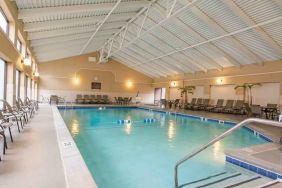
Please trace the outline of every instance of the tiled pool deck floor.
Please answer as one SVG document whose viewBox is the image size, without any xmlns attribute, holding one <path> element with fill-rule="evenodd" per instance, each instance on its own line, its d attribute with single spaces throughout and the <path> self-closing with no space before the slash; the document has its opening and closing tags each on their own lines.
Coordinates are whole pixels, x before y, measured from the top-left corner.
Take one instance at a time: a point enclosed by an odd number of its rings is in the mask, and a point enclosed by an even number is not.
<svg viewBox="0 0 282 188">
<path fill-rule="evenodd" d="M 53 121 L 53 114 L 50 106 L 41 106 L 39 110 L 31 120 L 25 125 L 24 130 L 19 134 L 15 125 L 12 130 L 13 131 L 14 143 L 10 143 L 10 137 L 7 136 L 8 144 L 8 149 L 3 161 L 0 164 L 0 187 L 3 188 L 62 188 L 66 187 L 64 172 L 57 141 L 56 132 Z"/>
<path fill-rule="evenodd" d="M 73 169 L 77 170 L 77 164 L 70 162 L 73 161 L 71 157 L 77 157 L 75 153 L 70 152 L 61 154 L 62 152 L 59 147 L 58 143 L 63 143 L 63 140 L 57 139 L 57 134 L 58 128 L 64 129 L 55 123 L 59 117 L 52 113 L 52 108 L 48 105 L 41 105 L 40 109 L 20 134 L 17 131 L 16 127 L 13 128 L 14 136 L 14 143 L 11 144 L 8 136 L 8 148 L 7 153 L 4 158 L 4 161 L 0 162 L 0 188 L 46 188 L 63 188 L 68 186 L 65 180 L 68 178 L 63 171 L 67 170 L 63 165 L 61 157 L 65 156 L 66 158 L 70 157 L 67 165 L 72 168 L 68 177 L 75 176 Z M 252 157 L 271 163 L 277 163 L 277 166 L 282 165 L 280 160 L 282 157 L 282 150 L 278 148 L 269 149 L 269 145 L 259 152 L 256 152 Z M 185 111 L 172 109 L 173 112 L 178 111 L 178 112 L 218 119 L 225 120 L 240 121 L 247 117 L 245 116 L 202 112 L 198 111 Z M 275 130 L 269 129 L 262 126 L 256 127 L 256 129 L 275 139 L 282 136 L 282 130 L 279 129 Z M 62 133 L 61 138 L 66 138 L 69 136 Z M 81 187 L 89 188 L 85 184 Z M 77 185 L 78 182 L 72 182 Z M 152 106 L 144 106 L 148 107 L 152 108 Z M 93 187 L 92 183 L 89 187 Z M 57 132 L 56 130 L 55 126 L 57 126 Z"/>
</svg>

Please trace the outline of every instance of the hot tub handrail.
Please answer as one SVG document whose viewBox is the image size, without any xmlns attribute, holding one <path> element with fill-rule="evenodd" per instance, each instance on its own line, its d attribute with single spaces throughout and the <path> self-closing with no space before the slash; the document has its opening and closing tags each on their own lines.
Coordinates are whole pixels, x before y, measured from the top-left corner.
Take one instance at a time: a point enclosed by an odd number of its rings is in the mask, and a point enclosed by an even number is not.
<svg viewBox="0 0 282 188">
<path fill-rule="evenodd" d="M 236 130 L 242 127 L 247 124 L 252 123 L 256 123 L 265 124 L 273 126 L 282 128 L 282 123 L 277 121 L 268 120 L 256 118 L 249 118 L 240 122 L 225 132 L 211 140 L 211 141 L 190 153 L 177 162 L 174 168 L 174 172 L 175 188 L 177 188 L 179 187 L 178 182 L 178 167 L 189 159 L 195 156 L 204 150 L 218 141 L 224 138 L 232 133 Z"/>
</svg>

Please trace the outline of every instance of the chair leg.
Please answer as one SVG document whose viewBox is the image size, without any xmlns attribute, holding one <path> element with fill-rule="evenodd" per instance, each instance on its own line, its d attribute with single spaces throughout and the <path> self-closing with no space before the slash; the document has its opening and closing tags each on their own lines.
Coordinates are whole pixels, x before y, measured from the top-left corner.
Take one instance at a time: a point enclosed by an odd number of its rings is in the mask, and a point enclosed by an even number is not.
<svg viewBox="0 0 282 188">
<path fill-rule="evenodd" d="M 9 126 L 8 130 L 9 128 L 9 131 L 11 142 L 13 142 L 13 136 L 12 138 L 11 128 Z"/>
<path fill-rule="evenodd" d="M 33 113 L 33 109 L 32 109 L 30 114 L 30 118 L 31 118 Z"/>
<path fill-rule="evenodd" d="M 27 125 L 27 121 L 28 122 L 26 117 L 26 113 L 23 114 L 24 121 Z"/>
<path fill-rule="evenodd" d="M 22 130 L 23 128 L 23 122 L 21 117 L 20 119 L 21 124 Z"/>
<path fill-rule="evenodd" d="M 28 113 L 26 111 L 25 116 L 26 122 L 30 121 L 29 120 L 28 117 Z"/>
<path fill-rule="evenodd" d="M 19 134 L 20 133 L 20 129 L 19 124 L 17 119 L 16 119 L 18 130 Z"/>
<path fill-rule="evenodd" d="M 4 143 L 3 154 L 5 154 L 6 150 L 7 148 L 8 150 L 7 144 L 6 137 L 4 133 L 2 134 L 0 135 L 2 135 L 4 139 Z"/>
</svg>

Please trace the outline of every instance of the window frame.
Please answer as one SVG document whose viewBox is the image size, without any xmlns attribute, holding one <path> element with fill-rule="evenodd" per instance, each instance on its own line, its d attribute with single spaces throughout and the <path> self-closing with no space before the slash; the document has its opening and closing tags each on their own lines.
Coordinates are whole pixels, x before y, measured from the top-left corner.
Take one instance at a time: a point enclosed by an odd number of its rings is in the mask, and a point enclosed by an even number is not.
<svg viewBox="0 0 282 188">
<path fill-rule="evenodd" d="M 6 35 L 9 35 L 9 30 L 10 28 L 9 27 L 10 23 L 5 13 L 1 7 L 0 8 L 0 12 L 3 16 L 7 23 L 6 31 L 4 31 L 1 27 L 1 31 L 2 29 L 5 34 L 6 32 Z"/>
<path fill-rule="evenodd" d="M 28 96 L 27 97 L 28 91 L 28 75 L 25 74 L 25 75 L 24 79 L 25 77 L 24 82 L 24 98 L 25 100 Z"/>
<path fill-rule="evenodd" d="M 3 99 L 6 100 L 7 96 L 7 63 L 4 59 L 0 58 L 0 60 L 4 62 L 4 77 L 3 82 L 4 80 L 3 94 L 2 92 L 3 96 Z M 3 106 L 2 107 L 3 109 Z"/>
<path fill-rule="evenodd" d="M 20 39 L 18 38 L 17 37 L 16 43 L 16 47 L 19 53 L 22 54 L 22 45 L 23 45 Z M 19 48 L 18 46 L 19 43 Z"/>
<path fill-rule="evenodd" d="M 17 83 L 16 88 L 16 99 L 17 99 L 21 97 L 20 95 L 21 93 L 20 89 L 21 87 L 20 88 L 21 84 L 21 76 L 22 72 L 20 70 L 16 69 L 16 74 L 18 74 L 18 81 L 16 78 L 16 85 Z"/>
</svg>

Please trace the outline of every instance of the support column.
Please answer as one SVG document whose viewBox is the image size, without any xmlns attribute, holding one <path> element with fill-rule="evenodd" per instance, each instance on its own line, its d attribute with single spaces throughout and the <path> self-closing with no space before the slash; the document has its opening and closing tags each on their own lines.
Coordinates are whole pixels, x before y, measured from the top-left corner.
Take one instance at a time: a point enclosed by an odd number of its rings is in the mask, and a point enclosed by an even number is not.
<svg viewBox="0 0 282 188">
<path fill-rule="evenodd" d="M 35 95 L 34 98 L 37 102 L 38 100 L 38 81 L 35 82 L 34 91 Z"/>
<path fill-rule="evenodd" d="M 12 105 L 16 104 L 15 103 L 16 95 L 16 68 L 15 63 L 9 63 L 11 62 L 7 63 L 7 87 L 6 98 L 7 102 L 11 104 Z"/>
<path fill-rule="evenodd" d="M 210 99 L 211 97 L 211 86 L 209 85 L 204 85 L 204 98 L 206 98 Z"/>
<path fill-rule="evenodd" d="M 279 104 L 282 108 L 282 81 L 280 81 L 280 102 L 279 100 L 280 103 Z"/>
<path fill-rule="evenodd" d="M 24 100 L 26 96 L 25 95 L 25 73 L 22 71 L 20 75 L 20 97 L 23 101 Z"/>
</svg>

